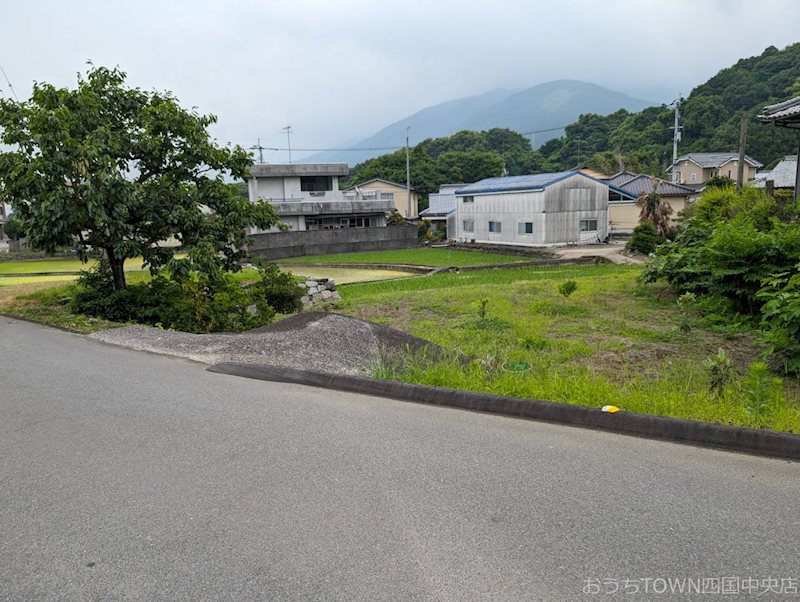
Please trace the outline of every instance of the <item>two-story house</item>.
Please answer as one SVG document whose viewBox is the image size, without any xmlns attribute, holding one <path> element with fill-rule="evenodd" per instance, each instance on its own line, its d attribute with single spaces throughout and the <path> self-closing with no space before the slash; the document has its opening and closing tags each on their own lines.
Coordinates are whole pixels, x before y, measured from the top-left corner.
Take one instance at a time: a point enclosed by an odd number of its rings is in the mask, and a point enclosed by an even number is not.
<svg viewBox="0 0 800 602">
<path fill-rule="evenodd" d="M 349 175 L 349 169 L 346 163 L 331 163 L 309 164 L 298 163 L 294 164 L 256 164 L 252 166 L 247 181 L 249 199 L 253 202 L 261 198 L 272 203 L 284 224 L 294 231 L 379 227 L 386 226 L 386 217 L 394 207 L 394 201 L 377 199 L 347 199 L 338 186 L 339 178 Z"/>
<path fill-rule="evenodd" d="M 678 157 L 673 165 L 667 170 L 669 174 L 674 174 L 674 180 L 676 184 L 690 185 L 701 184 L 716 176 L 724 176 L 736 181 L 738 170 L 738 153 L 691 153 Z M 763 164 L 745 154 L 744 181 L 750 181 L 755 179 L 758 170 Z"/>
<path fill-rule="evenodd" d="M 410 219 L 418 217 L 418 194 L 413 188 L 408 190 L 405 185 L 379 178 L 374 178 L 355 185 L 343 191 L 345 198 L 349 200 L 387 200 L 392 201 L 397 212 L 405 218 Z"/>
</svg>

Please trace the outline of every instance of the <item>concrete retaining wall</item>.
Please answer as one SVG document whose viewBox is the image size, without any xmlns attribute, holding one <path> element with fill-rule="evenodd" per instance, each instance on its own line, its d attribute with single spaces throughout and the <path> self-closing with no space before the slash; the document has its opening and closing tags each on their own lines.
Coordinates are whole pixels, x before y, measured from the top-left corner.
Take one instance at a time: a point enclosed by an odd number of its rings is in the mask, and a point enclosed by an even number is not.
<svg viewBox="0 0 800 602">
<path fill-rule="evenodd" d="M 408 225 L 371 228 L 356 228 L 333 230 L 315 230 L 282 232 L 251 235 L 250 251 L 256 255 L 264 256 L 271 260 L 294 257 L 352 252 L 414 248 L 418 246 L 417 227 Z"/>
</svg>

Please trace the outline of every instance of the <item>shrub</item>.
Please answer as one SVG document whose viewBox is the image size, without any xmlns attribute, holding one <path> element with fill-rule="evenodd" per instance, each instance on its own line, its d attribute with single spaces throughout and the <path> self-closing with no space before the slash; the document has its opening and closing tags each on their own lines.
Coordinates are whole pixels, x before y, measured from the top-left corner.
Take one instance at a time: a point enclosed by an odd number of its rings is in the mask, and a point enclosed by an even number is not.
<svg viewBox="0 0 800 602">
<path fill-rule="evenodd" d="M 710 376 L 710 383 L 709 387 L 710 391 L 718 397 L 721 397 L 725 389 L 731 382 L 734 376 L 734 369 L 731 361 L 723 349 L 719 349 L 716 355 L 704 361 L 704 365 Z"/>
<path fill-rule="evenodd" d="M 779 378 L 773 376 L 767 364 L 763 362 L 753 362 L 748 368 L 747 374 L 740 384 L 740 390 L 745 402 L 745 410 L 751 418 L 765 418 L 776 405 L 785 401 L 782 392 L 783 381 Z"/>
<path fill-rule="evenodd" d="M 635 227 L 631 236 L 626 245 L 626 249 L 630 251 L 637 251 L 641 253 L 648 254 L 654 252 L 657 246 L 665 241 L 659 236 L 654 226 L 650 223 L 644 223 Z"/>
<path fill-rule="evenodd" d="M 259 267 L 259 280 L 254 284 L 244 287 L 227 272 L 202 274 L 190 268 L 200 266 L 192 263 L 175 264 L 171 279 L 162 273 L 155 275 L 149 282 L 129 285 L 125 290 L 113 291 L 111 271 L 107 261 L 101 260 L 95 267 L 82 273 L 78 280 L 77 290 L 71 301 L 71 311 L 119 322 L 133 322 L 196 333 L 219 332 L 236 332 L 250 329 L 269 323 L 277 312 L 290 313 L 299 310 L 302 291 L 296 284 L 291 275 L 280 272 L 275 264 L 264 264 Z"/>
<path fill-rule="evenodd" d="M 564 298 L 566 301 L 577 289 L 577 283 L 573 280 L 567 280 L 560 284 L 558 288 L 558 291 Z"/>
</svg>

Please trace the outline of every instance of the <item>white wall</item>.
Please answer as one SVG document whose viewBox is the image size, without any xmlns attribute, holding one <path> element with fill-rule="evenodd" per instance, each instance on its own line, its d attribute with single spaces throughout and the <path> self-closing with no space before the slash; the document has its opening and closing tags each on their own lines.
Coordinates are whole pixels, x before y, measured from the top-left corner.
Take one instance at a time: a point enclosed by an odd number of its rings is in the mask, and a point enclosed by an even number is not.
<svg viewBox="0 0 800 602">
<path fill-rule="evenodd" d="M 608 186 L 579 174 L 548 186 L 544 191 L 509 192 L 474 195 L 474 203 L 465 203 L 462 196 L 457 197 L 456 210 L 456 239 L 479 242 L 528 246 L 539 246 L 575 242 L 594 237 L 602 240 L 608 235 Z M 597 232 L 580 232 L 580 220 L 597 219 Z M 533 222 L 533 234 L 520 234 L 518 229 L 521 222 Z M 501 222 L 501 233 L 489 232 L 489 221 Z M 465 232 L 464 220 L 474 220 L 474 232 Z"/>
</svg>

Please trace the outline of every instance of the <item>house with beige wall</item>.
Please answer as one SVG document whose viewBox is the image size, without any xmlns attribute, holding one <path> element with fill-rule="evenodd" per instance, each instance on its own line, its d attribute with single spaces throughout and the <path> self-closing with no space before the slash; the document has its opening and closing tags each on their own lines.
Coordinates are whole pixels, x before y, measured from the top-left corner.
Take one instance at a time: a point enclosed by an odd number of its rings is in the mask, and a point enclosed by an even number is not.
<svg viewBox="0 0 800 602">
<path fill-rule="evenodd" d="M 671 206 L 672 210 L 670 220 L 673 225 L 677 224 L 679 214 L 688 204 L 692 202 L 696 194 L 694 189 L 648 175 L 623 171 L 605 180 L 609 185 L 609 222 L 611 234 L 630 234 L 639 223 L 640 209 L 635 202 L 641 195 L 653 192 L 654 187 L 659 196 Z"/>
<path fill-rule="evenodd" d="M 394 208 L 405 218 L 410 219 L 418 217 L 419 213 L 418 206 L 418 193 L 412 188 L 409 192 L 404 184 L 397 183 L 379 178 L 373 178 L 343 190 L 344 197 L 353 200 L 373 200 L 390 201 L 394 204 Z"/>
<path fill-rule="evenodd" d="M 738 170 L 738 153 L 690 153 L 677 158 L 673 165 L 667 170 L 669 174 L 674 174 L 674 183 L 686 185 L 701 184 L 716 176 L 724 176 L 736 181 Z M 744 181 L 754 180 L 758 170 L 763 164 L 745 154 Z"/>
</svg>

